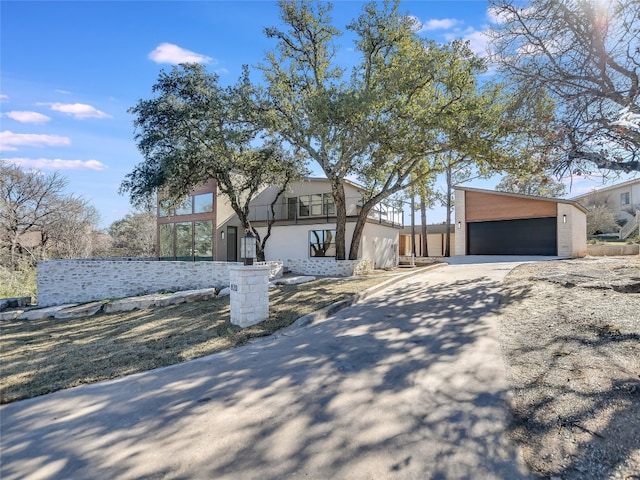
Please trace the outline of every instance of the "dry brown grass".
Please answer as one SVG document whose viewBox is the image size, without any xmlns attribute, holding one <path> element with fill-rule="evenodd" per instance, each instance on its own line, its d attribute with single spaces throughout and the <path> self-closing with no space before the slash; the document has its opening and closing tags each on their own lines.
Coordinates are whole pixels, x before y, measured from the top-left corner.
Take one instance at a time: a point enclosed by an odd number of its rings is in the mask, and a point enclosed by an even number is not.
<svg viewBox="0 0 640 480">
<path fill-rule="evenodd" d="M 513 387 L 512 407 L 514 416 L 511 432 L 522 448 L 523 457 L 532 471 L 541 477 L 568 480 L 640 479 L 640 344 L 640 257 L 602 257 L 524 264 L 511 271 L 504 282 L 500 337 Z"/>
<path fill-rule="evenodd" d="M 0 403 L 8 403 L 71 387 L 92 383 L 174 364 L 211 354 L 244 344 L 253 338 L 269 335 L 293 323 L 297 318 L 349 297 L 388 279 L 388 274 L 377 274 L 340 280 L 322 279 L 300 285 L 282 286 L 270 292 L 270 316 L 268 320 L 252 327 L 241 329 L 230 323 L 229 296 L 214 300 L 114 314 L 100 314 L 90 317 L 71 320 L 58 320 L 51 318 L 35 321 L 7 321 L 0 323 Z"/>
</svg>

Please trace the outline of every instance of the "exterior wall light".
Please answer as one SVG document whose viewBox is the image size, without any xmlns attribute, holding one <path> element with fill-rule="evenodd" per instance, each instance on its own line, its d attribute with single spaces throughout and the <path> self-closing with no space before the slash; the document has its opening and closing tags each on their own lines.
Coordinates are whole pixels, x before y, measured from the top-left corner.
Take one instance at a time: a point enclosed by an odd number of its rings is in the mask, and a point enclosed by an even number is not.
<svg viewBox="0 0 640 480">
<path fill-rule="evenodd" d="M 225 232 L 223 231 L 221 231 L 221 239 L 224 240 L 225 238 Z"/>
<path fill-rule="evenodd" d="M 461 229 L 461 221 L 458 221 L 457 226 L 458 229 Z"/>
<path fill-rule="evenodd" d="M 567 218 L 566 214 L 563 214 L 563 223 L 566 223 L 567 222 Z"/>
<path fill-rule="evenodd" d="M 250 230 L 247 230 L 245 234 L 241 239 L 241 258 L 244 258 L 244 266 L 253 265 L 254 259 L 256 256 L 256 244 L 255 237 Z"/>
</svg>

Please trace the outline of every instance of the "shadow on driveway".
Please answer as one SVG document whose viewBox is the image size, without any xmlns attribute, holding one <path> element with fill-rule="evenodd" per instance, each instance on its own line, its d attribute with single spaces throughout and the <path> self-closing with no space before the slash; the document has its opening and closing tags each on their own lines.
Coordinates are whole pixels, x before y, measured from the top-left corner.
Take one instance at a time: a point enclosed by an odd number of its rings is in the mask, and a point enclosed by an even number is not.
<svg viewBox="0 0 640 480">
<path fill-rule="evenodd" d="M 187 363 L 7 405 L 2 408 L 2 478 L 90 478 L 94 479 L 155 478 L 277 479 L 286 478 L 381 479 L 527 478 L 517 466 L 515 453 L 504 432 L 509 421 L 503 397 L 508 389 L 496 337 L 494 311 L 497 307 L 501 274 L 490 276 L 466 275 L 464 268 L 445 268 L 412 277 L 314 326 Z"/>
</svg>

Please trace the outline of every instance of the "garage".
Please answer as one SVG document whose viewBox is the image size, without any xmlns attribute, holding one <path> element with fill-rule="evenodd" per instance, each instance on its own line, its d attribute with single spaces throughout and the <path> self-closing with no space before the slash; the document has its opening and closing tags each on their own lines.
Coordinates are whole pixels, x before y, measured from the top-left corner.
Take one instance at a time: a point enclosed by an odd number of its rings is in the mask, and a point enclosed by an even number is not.
<svg viewBox="0 0 640 480">
<path fill-rule="evenodd" d="M 586 255 L 586 209 L 577 203 L 567 200 L 523 195 L 468 188 L 456 187 L 456 230 L 455 255 L 503 255 L 582 256 Z"/>
<path fill-rule="evenodd" d="M 521 219 L 496 221 L 474 222 L 467 224 L 468 250 L 468 255 L 540 255 L 555 256 L 557 252 L 556 218 L 537 218 L 535 219 Z"/>
</svg>

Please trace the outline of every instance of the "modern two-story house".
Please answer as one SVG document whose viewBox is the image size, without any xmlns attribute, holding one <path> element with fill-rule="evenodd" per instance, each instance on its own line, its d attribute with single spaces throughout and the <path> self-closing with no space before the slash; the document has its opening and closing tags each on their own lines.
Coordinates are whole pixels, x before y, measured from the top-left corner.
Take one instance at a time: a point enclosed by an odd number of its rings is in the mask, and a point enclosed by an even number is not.
<svg viewBox="0 0 640 480">
<path fill-rule="evenodd" d="M 275 218 L 265 250 L 266 261 L 279 260 L 285 262 L 290 259 L 335 258 L 335 241 L 336 219 L 335 208 L 329 182 L 324 178 L 305 178 L 292 184 L 278 200 L 272 213 L 271 205 L 277 194 L 277 187 L 267 187 L 255 197 L 250 206 L 250 220 L 261 236 L 266 235 L 268 220 Z M 239 219 L 224 196 L 216 191 L 215 181 L 211 180 L 193 192 L 182 205 L 172 210 L 165 209 L 160 201 L 158 208 L 158 258 L 166 260 L 201 260 L 240 261 L 240 238 L 244 233 Z M 403 225 L 403 212 L 399 209 L 380 205 L 370 213 L 360 242 L 359 257 L 371 259 L 376 269 L 398 265 L 399 232 Z M 364 192 L 357 184 L 346 181 L 345 188 L 347 207 L 347 230 L 346 247 L 348 252 Z"/>
</svg>

